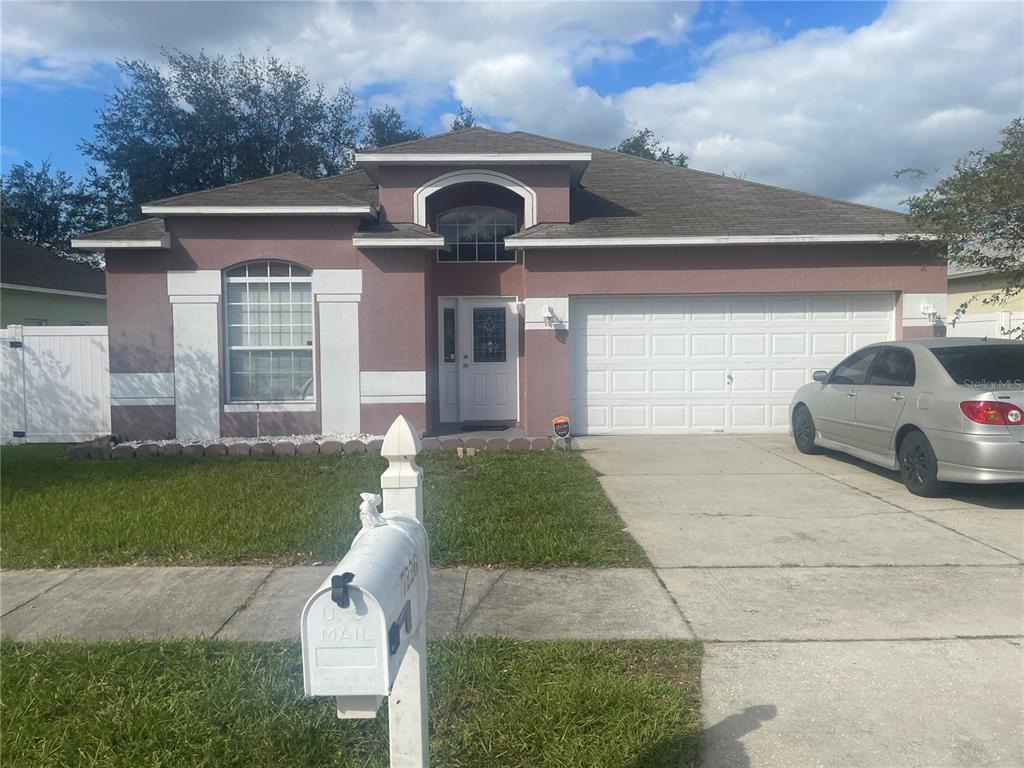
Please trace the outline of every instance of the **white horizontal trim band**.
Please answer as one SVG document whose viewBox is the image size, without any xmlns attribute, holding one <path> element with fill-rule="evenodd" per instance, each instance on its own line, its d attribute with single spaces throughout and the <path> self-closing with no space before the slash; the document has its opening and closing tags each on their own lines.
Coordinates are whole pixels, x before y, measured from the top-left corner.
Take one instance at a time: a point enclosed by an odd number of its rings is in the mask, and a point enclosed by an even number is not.
<svg viewBox="0 0 1024 768">
<path fill-rule="evenodd" d="M 373 209 L 370 205 L 360 206 L 311 205 L 283 206 L 144 206 L 142 212 L 148 214 L 171 215 L 333 215 L 373 214 Z"/>
<path fill-rule="evenodd" d="M 423 395 L 383 395 L 379 396 L 363 395 L 359 401 L 364 404 L 381 404 L 404 403 L 425 403 L 427 398 Z"/>
<path fill-rule="evenodd" d="M 118 398 L 112 397 L 110 401 L 112 406 L 173 406 L 176 400 L 172 397 L 150 397 L 128 398 Z"/>
<path fill-rule="evenodd" d="M 384 238 L 362 237 L 353 237 L 353 243 L 354 247 L 369 248 L 410 247 L 440 248 L 444 246 L 444 240 L 441 236 L 434 238 L 423 237 L 419 238 Z"/>
<path fill-rule="evenodd" d="M 20 328 L 20 337 L 33 336 L 45 337 L 54 336 L 93 336 L 104 339 L 108 338 L 108 329 L 107 325 L 87 326 L 64 326 L 60 325 L 46 326 L 19 326 L 11 324 L 5 329 L 0 329 L 0 337 L 15 338 L 15 334 L 11 331 L 16 328 Z"/>
<path fill-rule="evenodd" d="M 316 402 L 264 402 L 260 403 L 228 403 L 224 405 L 224 413 L 273 412 L 314 412 L 318 409 Z"/>
<path fill-rule="evenodd" d="M 590 162 L 593 156 L 588 152 L 532 152 L 530 153 L 357 153 L 354 160 L 358 163 L 410 163 L 433 164 L 469 163 L 557 163 Z"/>
<path fill-rule="evenodd" d="M 360 373 L 360 390 L 362 395 L 373 397 L 381 396 L 405 398 L 410 397 L 423 397 L 426 393 L 426 371 L 364 371 Z"/>
<path fill-rule="evenodd" d="M 164 249 L 169 248 L 169 234 L 165 234 L 158 239 L 116 240 L 84 239 L 71 239 L 71 248 L 87 250 L 112 249 L 146 249 L 153 248 Z"/>
<path fill-rule="evenodd" d="M 8 283 L 0 283 L 0 288 L 30 292 L 78 297 L 102 300 L 106 300 L 106 295 L 83 292 L 28 286 L 17 285 Z"/>
<path fill-rule="evenodd" d="M 521 238 L 511 237 L 504 239 L 507 248 L 623 247 L 640 246 L 777 244 L 867 243 L 892 242 L 917 239 L 938 240 L 936 236 L 928 234 L 889 234 L 859 235 L 777 235 L 755 236 L 671 237 L 545 238 Z"/>
<path fill-rule="evenodd" d="M 111 399 L 166 398 L 174 398 L 174 373 L 160 373 L 110 373 L 109 378 Z"/>
</svg>

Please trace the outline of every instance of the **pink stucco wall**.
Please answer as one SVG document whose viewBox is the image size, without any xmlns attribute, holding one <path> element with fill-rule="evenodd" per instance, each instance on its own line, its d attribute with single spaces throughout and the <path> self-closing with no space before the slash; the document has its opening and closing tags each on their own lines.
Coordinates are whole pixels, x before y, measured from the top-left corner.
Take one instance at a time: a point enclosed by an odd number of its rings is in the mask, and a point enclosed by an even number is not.
<svg viewBox="0 0 1024 768">
<path fill-rule="evenodd" d="M 543 165 L 537 166 L 517 165 L 513 166 L 481 166 L 475 170 L 494 170 L 517 179 L 536 193 L 538 222 L 568 222 L 570 213 L 569 184 L 569 166 Z M 393 222 L 414 222 L 414 192 L 427 182 L 447 173 L 467 168 L 451 166 L 408 166 L 404 167 L 383 167 L 379 169 L 379 197 L 380 205 L 387 219 Z"/>
<path fill-rule="evenodd" d="M 111 373 L 173 373 L 173 316 L 167 293 L 167 270 L 223 269 L 242 262 L 265 259 L 289 261 L 313 269 L 355 269 L 367 261 L 352 244 L 352 235 L 359 223 L 355 218 L 321 217 L 182 217 L 169 220 L 172 247 L 167 251 L 110 251 L 107 257 Z M 166 436 L 167 414 L 148 413 L 143 406 L 120 406 L 112 427 L 119 436 L 147 438 Z M 320 411 L 301 413 L 260 413 L 260 434 L 304 434 L 320 432 Z M 221 433 L 226 436 L 249 436 L 257 433 L 256 414 L 223 412 L 226 390 L 222 320 L 220 316 Z M 173 408 L 168 408 L 173 429 Z M 317 362 L 317 388 L 319 392 L 319 366 Z"/>
<path fill-rule="evenodd" d="M 891 291 L 945 293 L 946 267 L 932 254 L 912 244 L 888 244 L 733 246 L 588 250 L 576 249 L 527 251 L 525 260 L 527 296 L 564 296 L 584 294 L 709 293 L 868 291 Z"/>
</svg>

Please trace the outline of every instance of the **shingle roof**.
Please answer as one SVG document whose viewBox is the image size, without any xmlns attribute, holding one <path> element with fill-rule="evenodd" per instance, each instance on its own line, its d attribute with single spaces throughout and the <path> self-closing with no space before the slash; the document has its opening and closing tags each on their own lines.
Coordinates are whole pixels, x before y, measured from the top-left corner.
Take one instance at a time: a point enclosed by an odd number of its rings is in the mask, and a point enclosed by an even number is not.
<svg viewBox="0 0 1024 768">
<path fill-rule="evenodd" d="M 12 237 L 3 236 L 0 246 L 0 282 L 12 285 L 106 295 L 105 274 L 102 269 L 84 263 L 72 261 L 43 248 L 35 246 Z"/>
<path fill-rule="evenodd" d="M 571 224 L 540 224 L 515 236 L 522 241 L 539 238 L 692 236 L 697 237 L 795 235 L 907 234 L 913 230 L 904 214 L 648 160 L 616 152 L 593 149 L 593 157 L 571 199 Z"/>
<path fill-rule="evenodd" d="M 315 183 L 334 190 L 353 199 L 374 205 L 378 205 L 378 186 L 364 169 L 357 167 L 352 170 L 342 174 L 316 180 Z"/>
<path fill-rule="evenodd" d="M 217 206 L 248 207 L 279 206 L 365 206 L 367 202 L 351 196 L 335 185 L 325 184 L 304 177 L 294 172 L 286 172 L 280 174 L 168 198 L 147 203 L 144 207 L 176 207 Z"/>
<path fill-rule="evenodd" d="M 590 147 L 584 147 L 522 132 L 501 132 L 479 127 L 472 127 L 464 130 L 439 134 L 421 139 L 417 139 L 385 146 L 371 150 L 372 154 L 441 153 L 510 153 L 591 151 Z"/>
<path fill-rule="evenodd" d="M 74 239 L 74 243 L 86 243 L 91 240 L 100 241 L 121 241 L 160 240 L 167 232 L 164 220 L 158 217 L 152 217 L 105 230 L 97 231 L 79 236 Z"/>
<path fill-rule="evenodd" d="M 386 221 L 371 223 L 363 222 L 356 234 L 362 237 L 370 237 L 383 240 L 392 239 L 408 239 L 412 238 L 437 239 L 440 235 L 426 227 L 411 223 L 394 223 Z"/>
</svg>

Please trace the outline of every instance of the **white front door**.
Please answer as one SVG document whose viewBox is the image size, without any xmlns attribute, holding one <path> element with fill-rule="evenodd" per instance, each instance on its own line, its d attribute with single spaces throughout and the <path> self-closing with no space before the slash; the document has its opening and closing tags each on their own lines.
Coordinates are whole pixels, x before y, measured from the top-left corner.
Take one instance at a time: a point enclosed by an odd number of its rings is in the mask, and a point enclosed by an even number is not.
<svg viewBox="0 0 1024 768">
<path fill-rule="evenodd" d="M 518 418 L 518 322 L 514 310 L 515 300 L 503 298 L 460 298 L 458 302 L 458 357 L 459 422 L 512 421 Z"/>
</svg>

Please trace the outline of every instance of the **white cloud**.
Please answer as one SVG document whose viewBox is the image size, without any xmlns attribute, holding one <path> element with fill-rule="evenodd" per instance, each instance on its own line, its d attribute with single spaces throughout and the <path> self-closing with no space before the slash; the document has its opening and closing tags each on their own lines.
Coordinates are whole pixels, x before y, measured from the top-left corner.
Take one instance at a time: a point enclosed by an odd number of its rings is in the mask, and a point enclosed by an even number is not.
<svg viewBox="0 0 1024 768">
<path fill-rule="evenodd" d="M 945 170 L 967 150 L 995 144 L 998 129 L 1023 110 L 1024 11 L 1019 3 L 911 3 L 890 5 L 875 22 L 857 29 L 828 28 L 806 31 L 781 41 L 770 32 L 730 21 L 730 9 L 718 14 L 723 34 L 698 48 L 684 46 L 696 6 L 673 3 L 602 2 L 486 3 L 123 2 L 0 3 L 3 83 L 38 87 L 93 83 L 99 66 L 125 57 L 159 61 L 160 47 L 257 54 L 268 50 L 306 67 L 313 77 L 333 87 L 350 81 L 370 105 L 393 103 L 428 132 L 448 127 L 451 95 L 474 108 L 481 123 L 502 129 L 516 128 L 601 146 L 611 145 L 633 128 L 650 127 L 676 151 L 687 152 L 694 167 L 890 207 L 920 184 L 907 178 L 894 180 L 893 171 L 908 167 Z M 656 41 L 674 58 L 699 62 L 702 68 L 687 81 L 650 83 L 619 94 L 605 93 L 581 83 L 585 73 L 595 65 L 629 61 L 643 41 Z"/>
<path fill-rule="evenodd" d="M 751 179 L 889 207 L 921 187 L 921 181 L 893 178 L 894 171 L 908 167 L 948 170 L 957 157 L 972 149 L 996 144 L 999 129 L 1024 110 L 1024 7 L 1017 3 L 910 3 L 890 5 L 876 22 L 850 32 L 839 28 L 813 30 L 766 46 L 761 38 L 751 51 L 731 43 L 719 46 L 709 64 L 689 82 L 655 84 L 630 90 L 617 99 L 634 125 L 650 127 L 675 149 L 688 153 L 692 167 L 743 175 Z"/>
</svg>

